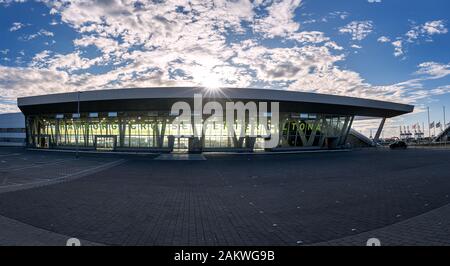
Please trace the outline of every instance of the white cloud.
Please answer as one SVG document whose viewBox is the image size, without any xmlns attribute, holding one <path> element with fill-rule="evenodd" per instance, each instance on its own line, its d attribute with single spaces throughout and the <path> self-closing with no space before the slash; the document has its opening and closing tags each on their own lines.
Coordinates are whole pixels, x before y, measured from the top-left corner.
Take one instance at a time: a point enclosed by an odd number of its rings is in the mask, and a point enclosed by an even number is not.
<svg viewBox="0 0 450 266">
<path fill-rule="evenodd" d="M 52 26 L 56 26 L 57 25 L 61 23 L 59 23 L 55 20 L 53 19 L 49 24 Z"/>
<path fill-rule="evenodd" d="M 14 22 L 10 28 L 9 31 L 14 32 L 12 31 L 16 31 L 24 27 L 25 25 L 26 27 L 26 25 L 20 22 Z"/>
<path fill-rule="evenodd" d="M 418 27 L 414 27 L 414 28 L 408 31 L 405 35 L 407 38 L 408 42 L 412 42 L 418 38 L 420 34 L 419 28 Z"/>
<path fill-rule="evenodd" d="M 395 57 L 402 56 L 404 53 L 403 48 L 403 44 L 402 40 L 397 40 L 391 43 L 394 47 L 394 55 Z"/>
<path fill-rule="evenodd" d="M 417 74 L 427 75 L 431 77 L 429 78 L 435 79 L 442 78 L 448 75 L 450 75 L 450 63 L 446 64 L 443 64 L 435 62 L 425 62 L 418 65 L 419 69 L 416 73 Z"/>
<path fill-rule="evenodd" d="M 255 20 L 254 28 L 255 32 L 261 33 L 266 37 L 270 38 L 277 37 L 285 37 L 295 32 L 300 28 L 300 24 L 294 21 L 294 12 L 299 6 L 301 2 L 300 0 L 291 0 L 281 1 L 277 0 L 267 8 L 268 15 L 262 18 L 259 18 Z"/>
<path fill-rule="evenodd" d="M 381 3 L 381 0 L 366 0 L 370 3 Z"/>
<path fill-rule="evenodd" d="M 338 17 L 343 20 L 344 20 L 349 17 L 350 14 L 348 12 L 342 11 L 334 11 L 336 12 L 332 12 L 329 14 L 331 18 Z"/>
<path fill-rule="evenodd" d="M 394 54 L 396 57 L 401 56 L 405 54 L 405 46 L 413 44 L 420 43 L 420 41 L 424 40 L 428 42 L 432 41 L 432 36 L 439 34 L 444 34 L 448 33 L 444 20 L 435 20 L 433 21 L 429 21 L 422 24 L 413 26 L 402 36 L 396 38 L 396 41 L 391 42 L 394 47 Z M 379 42 L 389 42 L 389 38 L 383 36 L 378 39 Z"/>
<path fill-rule="evenodd" d="M 425 23 L 422 27 L 422 31 L 428 34 L 429 35 L 440 34 L 444 34 L 448 32 L 448 31 L 443 20 L 438 20 L 434 21 L 430 21 Z"/>
<path fill-rule="evenodd" d="M 33 66 L 38 64 L 46 59 L 50 56 L 51 52 L 52 51 L 46 50 L 45 50 L 38 53 L 34 56 L 32 61 L 31 64 Z"/>
<path fill-rule="evenodd" d="M 68 81 L 68 75 L 63 72 L 58 72 L 47 70 L 42 70 L 31 68 L 11 67 L 1 66 L 0 64 L 0 86 L 2 93 L 0 99 L 4 100 L 15 101 L 17 96 L 33 95 L 47 93 L 52 93 Z M 10 83 L 10 86 L 6 85 Z"/>
<path fill-rule="evenodd" d="M 20 112 L 20 110 L 15 103 L 0 103 L 0 114 L 7 113 L 11 113 Z M 1 101 L 1 96 L 0 99 Z"/>
<path fill-rule="evenodd" d="M 414 42 L 420 38 L 425 38 L 430 41 L 432 35 L 440 34 L 444 34 L 448 33 L 448 29 L 446 28 L 445 23 L 443 20 L 437 20 L 433 21 L 429 21 L 424 23 L 424 24 L 413 26 L 405 35 L 407 41 L 411 43 Z"/>
<path fill-rule="evenodd" d="M 382 135 L 379 137 L 383 138 L 398 137 L 399 133 L 399 125 L 406 125 L 406 118 L 409 114 L 398 117 L 390 118 L 391 119 L 386 119 L 385 123 L 383 127 Z M 371 132 L 373 137 L 375 135 L 381 121 L 381 119 L 368 119 L 366 120 L 354 120 L 352 124 L 352 128 L 369 137 Z M 413 113 L 416 114 L 416 107 Z M 422 124 L 419 126 L 422 127 Z"/>
<path fill-rule="evenodd" d="M 50 52 L 46 50 L 43 52 L 36 55 L 33 59 L 30 65 L 31 66 L 43 69 L 48 69 L 53 71 L 66 70 L 70 75 L 73 71 L 87 69 L 103 61 L 101 57 L 96 58 L 92 59 L 84 58 L 81 56 L 80 52 L 76 52 L 63 55 L 61 54 L 57 54 L 51 57 L 50 56 Z"/>
<path fill-rule="evenodd" d="M 389 39 L 391 38 L 389 38 L 385 36 L 382 36 L 378 38 L 377 41 L 383 43 L 392 41 Z"/>
<path fill-rule="evenodd" d="M 80 47 L 95 46 L 101 51 L 105 54 L 109 54 L 114 52 L 117 51 L 123 50 L 117 41 L 111 38 L 99 36 L 85 35 L 80 38 L 74 40 L 74 45 Z"/>
<path fill-rule="evenodd" d="M 335 50 L 341 50 L 345 49 L 343 47 L 336 44 L 337 43 L 333 41 L 329 41 L 325 43 L 324 46 L 330 48 L 334 49 Z"/>
<path fill-rule="evenodd" d="M 27 1 L 25 0 L 0 0 L 0 5 L 8 6 L 13 3 L 23 3 Z"/>
<path fill-rule="evenodd" d="M 367 37 L 367 35 L 371 33 L 373 29 L 373 22 L 371 21 L 353 21 L 351 22 L 345 26 L 340 28 L 338 32 L 351 34 L 352 38 L 352 40 L 356 40 L 360 41 Z"/>
<path fill-rule="evenodd" d="M 287 38 L 295 40 L 302 43 L 319 43 L 326 42 L 330 40 L 329 38 L 325 36 L 323 32 L 315 31 L 304 31 L 300 32 L 297 32 L 293 33 L 287 37 Z"/>
<path fill-rule="evenodd" d="M 54 15 L 58 13 L 58 12 L 55 8 L 51 8 L 49 12 L 50 15 Z"/>
<path fill-rule="evenodd" d="M 44 29 L 41 29 L 36 33 L 28 35 L 23 36 L 18 39 L 24 41 L 29 41 L 41 36 L 49 37 L 53 37 L 54 35 L 54 33 Z"/>
</svg>

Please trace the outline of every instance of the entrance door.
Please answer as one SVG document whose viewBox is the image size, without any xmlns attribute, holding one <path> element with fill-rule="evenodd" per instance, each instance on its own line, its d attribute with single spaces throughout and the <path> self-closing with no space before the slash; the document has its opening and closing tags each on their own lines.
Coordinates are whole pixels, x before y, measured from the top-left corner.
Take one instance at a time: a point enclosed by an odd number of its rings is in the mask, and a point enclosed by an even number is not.
<svg viewBox="0 0 450 266">
<path fill-rule="evenodd" d="M 116 143 L 116 136 L 95 136 L 95 145 L 97 150 L 108 150 L 110 151 L 115 149 Z"/>
<path fill-rule="evenodd" d="M 174 139 L 174 143 L 173 152 L 176 153 L 187 153 L 189 148 L 189 138 L 185 137 L 179 137 Z"/>
</svg>

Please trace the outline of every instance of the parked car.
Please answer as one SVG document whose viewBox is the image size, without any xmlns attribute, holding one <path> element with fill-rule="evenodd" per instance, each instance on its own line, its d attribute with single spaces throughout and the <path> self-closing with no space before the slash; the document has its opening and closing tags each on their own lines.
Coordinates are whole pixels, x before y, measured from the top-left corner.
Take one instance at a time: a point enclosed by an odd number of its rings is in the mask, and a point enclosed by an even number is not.
<svg viewBox="0 0 450 266">
<path fill-rule="evenodd" d="M 396 141 L 390 144 L 389 147 L 392 149 L 405 149 L 407 148 L 407 144 L 403 141 L 399 140 L 397 141 Z"/>
</svg>

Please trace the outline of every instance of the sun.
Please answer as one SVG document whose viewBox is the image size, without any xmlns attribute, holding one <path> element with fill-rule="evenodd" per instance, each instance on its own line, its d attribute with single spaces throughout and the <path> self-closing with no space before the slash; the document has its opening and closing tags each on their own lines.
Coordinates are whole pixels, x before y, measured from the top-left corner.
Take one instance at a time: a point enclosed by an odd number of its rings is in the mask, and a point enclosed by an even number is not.
<svg viewBox="0 0 450 266">
<path fill-rule="evenodd" d="M 197 81 L 199 85 L 203 88 L 204 88 L 206 94 L 214 95 L 221 92 L 221 88 L 225 86 L 222 82 L 222 76 L 215 73 L 202 73 L 199 75 L 197 75 Z"/>
<path fill-rule="evenodd" d="M 221 79 L 222 77 L 219 75 L 210 73 L 210 75 L 201 75 L 199 78 L 199 83 L 200 83 L 202 87 L 208 88 L 208 90 L 212 90 L 210 91 L 216 90 L 223 86 L 223 82 L 222 84 Z"/>
</svg>

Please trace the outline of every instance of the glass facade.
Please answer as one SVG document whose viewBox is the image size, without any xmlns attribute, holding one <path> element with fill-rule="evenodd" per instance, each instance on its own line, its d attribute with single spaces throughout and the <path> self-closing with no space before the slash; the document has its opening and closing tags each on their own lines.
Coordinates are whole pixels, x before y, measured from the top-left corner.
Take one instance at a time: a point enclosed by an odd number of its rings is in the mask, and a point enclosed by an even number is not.
<svg viewBox="0 0 450 266">
<path fill-rule="evenodd" d="M 80 117 L 76 114 L 69 113 L 57 114 L 27 115 L 26 119 L 27 127 L 27 143 L 29 147 L 44 148 L 72 148 L 106 150 L 135 150 L 202 151 L 231 149 L 264 150 L 264 141 L 268 136 L 267 125 L 258 124 L 252 131 L 256 132 L 250 138 L 251 125 L 240 126 L 236 122 L 233 126 L 237 132 L 244 129 L 246 137 L 233 136 L 229 137 L 225 117 L 216 121 L 209 121 L 204 125 L 205 129 L 201 138 L 194 138 L 194 130 L 201 131 L 201 125 L 194 125 L 190 123 L 173 123 L 176 118 L 170 115 L 168 111 L 154 112 L 117 112 L 81 113 Z M 335 148 L 345 145 L 345 140 L 353 120 L 353 116 L 301 113 L 280 113 L 279 128 L 271 130 L 279 134 L 279 145 L 276 149 L 324 148 Z M 270 126 L 270 117 L 268 117 L 268 126 Z"/>
<path fill-rule="evenodd" d="M 345 145 L 345 140 L 353 120 L 353 116 L 326 115 L 324 114 L 292 114 L 289 116 L 285 116 L 280 122 L 282 131 L 281 132 L 281 146 L 286 147 L 324 147 L 333 148 Z"/>
</svg>

